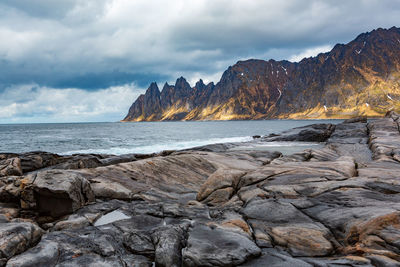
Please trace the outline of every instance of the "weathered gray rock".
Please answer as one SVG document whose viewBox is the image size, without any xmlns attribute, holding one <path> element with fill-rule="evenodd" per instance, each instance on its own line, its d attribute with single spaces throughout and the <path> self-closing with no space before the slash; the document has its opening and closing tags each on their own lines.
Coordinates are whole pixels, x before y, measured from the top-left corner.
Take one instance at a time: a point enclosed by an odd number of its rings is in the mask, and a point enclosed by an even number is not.
<svg viewBox="0 0 400 267">
<path fill-rule="evenodd" d="M 368 257 L 373 265 L 379 267 L 398 267 L 400 266 L 400 262 L 385 256 L 381 255 L 370 255 L 372 256 L 368 256 Z"/>
<path fill-rule="evenodd" d="M 300 127 L 289 130 L 277 135 L 276 134 L 265 137 L 263 140 L 268 142 L 283 141 L 294 141 L 317 142 L 323 142 L 327 140 L 335 129 L 335 125 L 329 124 L 314 124 L 306 126 Z"/>
<path fill-rule="evenodd" d="M 385 119 L 375 120 L 368 123 L 369 137 L 369 145 L 372 151 L 373 155 L 373 159 L 379 161 L 394 161 L 393 156 L 395 150 L 400 149 L 400 135 L 398 123 L 394 121 L 390 118 L 383 118 Z"/>
<path fill-rule="evenodd" d="M 26 250 L 36 244 L 39 240 L 43 232 L 43 230 L 35 224 L 27 222 L 15 223 L 0 223 L 0 260 L 6 260 Z"/>
<path fill-rule="evenodd" d="M 13 258 L 7 262 L 7 267 L 18 267 L 41 266 L 48 266 L 55 265 L 59 256 L 59 243 L 48 241 L 50 242 L 42 242 L 36 246 L 32 249 L 18 256 Z"/>
<path fill-rule="evenodd" d="M 21 186 L 21 177 L 17 176 L 5 176 L 7 177 L 0 178 L 0 202 L 8 202 L 19 203 L 20 199 L 21 189 L 20 184 Z"/>
<path fill-rule="evenodd" d="M 293 258 L 290 254 L 283 252 L 285 251 L 280 251 L 276 249 L 262 249 L 262 255 L 258 258 L 252 260 L 240 266 L 247 267 L 262 267 L 266 266 L 279 267 L 291 267 L 295 266 L 302 267 L 311 267 L 314 266 L 300 259 Z"/>
<path fill-rule="evenodd" d="M 0 219 L 4 221 L 2 222 L 7 222 L 19 216 L 19 206 L 13 203 L 0 203 Z"/>
<path fill-rule="evenodd" d="M 209 176 L 205 182 L 201 186 L 197 195 L 197 200 L 200 201 L 204 200 L 208 197 L 214 192 L 219 189 L 223 189 L 228 188 L 236 189 L 238 183 L 240 179 L 246 172 L 240 170 L 224 169 L 219 169 Z"/>
<path fill-rule="evenodd" d="M 63 156 L 51 153 L 40 151 L 33 152 L 29 152 L 20 154 L 8 153 L 0 154 L 0 176 L 5 175 L 20 175 L 42 169 L 74 169 L 93 168 L 101 166 L 106 166 L 126 162 L 134 161 L 140 158 L 146 158 L 156 156 L 156 154 L 148 155 L 133 154 L 119 155 L 81 154 L 76 154 L 68 156 Z M 169 153 L 160 153 L 160 155 L 165 155 Z"/>
<path fill-rule="evenodd" d="M 153 243 L 155 247 L 155 262 L 157 266 L 174 267 L 174 266 L 179 267 L 182 263 L 182 249 L 186 244 L 186 232 L 189 225 L 181 225 L 173 227 L 167 226 L 158 229 L 152 236 Z"/>
<path fill-rule="evenodd" d="M 24 189 L 23 196 L 24 206 L 33 207 L 41 213 L 43 214 L 47 214 L 55 218 L 64 215 L 72 213 L 86 204 L 94 201 L 94 195 L 89 182 L 79 173 L 72 171 L 50 170 L 37 173 L 27 177 L 27 184 Z"/>
<path fill-rule="evenodd" d="M 58 232 L 58 231 L 49 233 L 43 236 L 39 244 L 35 247 L 15 257 L 8 261 L 7 266 L 91 266 L 151 266 L 151 261 L 145 257 L 138 255 L 133 255 L 126 251 L 121 241 L 118 240 L 119 237 L 112 232 L 104 232 L 92 227 L 77 230 Z"/>
<path fill-rule="evenodd" d="M 290 252 L 293 256 L 322 256 L 331 254 L 333 251 L 333 246 L 329 240 L 330 236 L 329 230 L 325 228 L 322 224 L 313 220 L 291 204 L 277 201 L 260 199 L 251 201 L 245 207 L 242 212 L 248 219 L 252 227 L 258 234 L 256 237 L 262 237 L 261 233 L 267 236 L 270 236 L 275 244 L 288 248 Z M 261 245 L 263 241 L 262 239 L 257 242 Z"/>
<path fill-rule="evenodd" d="M 337 180 L 344 179 L 354 176 L 356 173 L 355 164 L 353 159 L 348 157 L 337 158 L 337 161 L 327 162 L 289 162 L 278 165 L 266 165 L 241 177 L 238 186 L 240 188 L 244 186 L 247 186 L 258 183 L 280 184 L 299 183 L 309 181 L 311 179 L 320 179 L 320 178 Z"/>
<path fill-rule="evenodd" d="M 182 250 L 184 265 L 187 266 L 231 266 L 240 264 L 245 262 L 248 259 L 260 255 L 261 251 L 255 244 L 254 242 L 244 235 L 218 228 L 211 228 L 205 225 L 197 225 L 192 229 L 190 230 L 186 248 Z"/>
</svg>

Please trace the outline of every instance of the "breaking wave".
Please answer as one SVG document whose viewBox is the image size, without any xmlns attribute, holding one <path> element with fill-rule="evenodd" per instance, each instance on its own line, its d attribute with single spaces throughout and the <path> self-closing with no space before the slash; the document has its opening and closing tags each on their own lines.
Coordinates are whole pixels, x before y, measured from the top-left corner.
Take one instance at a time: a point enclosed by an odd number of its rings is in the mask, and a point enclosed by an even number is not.
<svg viewBox="0 0 400 267">
<path fill-rule="evenodd" d="M 226 143 L 247 142 L 253 139 L 251 136 L 245 136 L 241 137 L 217 138 L 208 139 L 204 140 L 196 140 L 176 142 L 166 143 L 157 143 L 150 145 L 139 146 L 131 147 L 112 147 L 104 149 L 89 149 L 69 151 L 62 154 L 68 155 L 83 153 L 113 154 L 118 155 L 134 153 L 144 154 L 155 153 L 160 152 L 166 150 L 178 150 L 196 147 L 211 144 L 222 143 Z"/>
</svg>

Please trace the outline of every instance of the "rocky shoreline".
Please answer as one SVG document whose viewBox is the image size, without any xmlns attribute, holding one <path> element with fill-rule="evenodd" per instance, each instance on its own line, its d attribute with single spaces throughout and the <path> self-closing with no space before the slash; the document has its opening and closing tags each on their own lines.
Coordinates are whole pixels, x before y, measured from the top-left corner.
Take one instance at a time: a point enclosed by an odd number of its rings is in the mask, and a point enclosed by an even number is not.
<svg viewBox="0 0 400 267">
<path fill-rule="evenodd" d="M 241 149 L 239 144 L 216 144 L 180 151 L 170 151 L 149 155 L 82 155 L 64 156 L 43 152 L 35 152 L 20 154 L 0 154 L 0 266 L 154 266 L 276 266 L 400 266 L 400 118 L 396 113 L 389 112 L 386 117 L 368 122 L 363 118 L 346 121 L 338 125 L 322 124 L 307 126 L 282 133 L 258 138 L 253 142 L 289 141 L 310 141 L 325 142 L 322 149 L 308 149 L 288 156 L 278 152 Z"/>
</svg>

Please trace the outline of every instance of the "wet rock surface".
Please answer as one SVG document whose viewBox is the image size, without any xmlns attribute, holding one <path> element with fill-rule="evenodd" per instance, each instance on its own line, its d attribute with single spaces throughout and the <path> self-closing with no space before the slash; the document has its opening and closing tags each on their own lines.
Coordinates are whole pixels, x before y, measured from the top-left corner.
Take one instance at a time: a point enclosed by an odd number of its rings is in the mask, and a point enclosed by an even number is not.
<svg viewBox="0 0 400 267">
<path fill-rule="evenodd" d="M 324 147 L 320 149 L 307 149 L 302 152 L 289 155 L 269 151 L 241 149 L 240 144 L 219 144 L 179 151 L 150 155 L 127 155 L 123 156 L 97 155 L 62 156 L 41 152 L 0 155 L 1 176 L 0 181 L 0 266 L 155 266 L 257 266 L 400 266 L 400 148 L 399 115 L 389 112 L 387 117 L 367 122 L 362 118 L 335 125 L 312 126 L 295 130 L 280 135 L 260 138 L 253 142 L 264 142 L 279 137 L 298 141 L 306 136 L 308 141 L 324 141 Z"/>
</svg>

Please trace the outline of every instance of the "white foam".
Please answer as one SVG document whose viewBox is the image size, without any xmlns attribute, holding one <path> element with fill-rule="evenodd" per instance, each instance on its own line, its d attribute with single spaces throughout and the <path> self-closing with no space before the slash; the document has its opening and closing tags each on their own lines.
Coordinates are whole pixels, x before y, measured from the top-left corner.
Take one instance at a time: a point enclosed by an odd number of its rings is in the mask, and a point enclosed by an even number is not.
<svg viewBox="0 0 400 267">
<path fill-rule="evenodd" d="M 144 154 L 160 152 L 164 150 L 177 150 L 190 148 L 200 146 L 211 144 L 220 143 L 225 143 L 246 142 L 254 139 L 250 136 L 244 136 L 240 137 L 216 138 L 198 140 L 194 140 L 177 142 L 173 143 L 158 143 L 152 145 L 132 147 L 114 147 L 103 149 L 92 149 L 69 151 L 63 154 L 67 155 L 83 153 L 87 154 L 88 153 L 111 154 L 118 155 L 134 153 L 144 153 Z"/>
<path fill-rule="evenodd" d="M 116 210 L 115 210 L 100 217 L 94 224 L 94 226 L 99 226 L 111 223 L 116 221 L 125 220 L 123 219 L 127 219 L 131 218 L 120 211 Z"/>
</svg>

